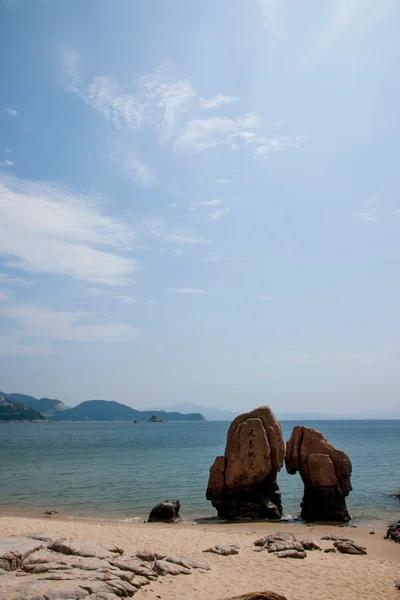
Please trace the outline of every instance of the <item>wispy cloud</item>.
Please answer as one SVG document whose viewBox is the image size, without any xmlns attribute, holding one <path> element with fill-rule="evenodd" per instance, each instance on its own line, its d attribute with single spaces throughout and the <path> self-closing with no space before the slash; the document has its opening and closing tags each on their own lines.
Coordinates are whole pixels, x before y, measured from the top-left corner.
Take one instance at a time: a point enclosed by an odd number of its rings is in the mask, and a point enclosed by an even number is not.
<svg viewBox="0 0 400 600">
<path fill-rule="evenodd" d="M 47 183 L 41 184 L 23 181 L 10 177 L 2 177 L 0 181 L 0 254 L 10 259 L 8 265 L 29 272 L 52 273 L 71 277 L 93 283 L 100 283 L 111 286 L 120 286 L 131 282 L 132 275 L 138 268 L 138 262 L 119 253 L 130 249 L 135 234 L 129 225 L 114 218 L 101 214 L 96 198 L 80 196 L 66 190 L 60 190 Z"/>
<path fill-rule="evenodd" d="M 216 108 L 225 105 L 232 103 L 237 101 L 237 98 L 232 96 L 227 96 L 222 94 L 218 94 L 210 99 L 200 98 L 199 102 L 200 108 L 207 110 Z"/>
<path fill-rule="evenodd" d="M 229 207 L 225 207 L 227 208 L 222 208 L 211 213 L 207 213 L 207 218 L 212 221 L 215 221 L 226 215 L 230 212 L 231 208 Z"/>
<path fill-rule="evenodd" d="M 169 208 L 173 209 L 177 207 L 178 207 L 178 203 L 174 203 L 176 202 L 172 203 L 169 205 Z"/>
<path fill-rule="evenodd" d="M 219 199 L 208 200 L 204 201 L 194 201 L 192 204 L 195 206 L 205 206 L 209 207 L 212 206 L 216 206 L 224 202 L 223 198 L 219 198 Z"/>
<path fill-rule="evenodd" d="M 9 148 L 4 148 L 4 149 L 6 153 L 10 153 L 13 151 Z"/>
<path fill-rule="evenodd" d="M 225 260 L 225 257 L 217 255 L 218 254 L 212 253 L 208 253 L 202 260 L 205 262 L 215 262 L 223 260 Z"/>
<path fill-rule="evenodd" d="M 368 198 L 363 201 L 361 210 L 355 215 L 362 221 L 367 222 L 375 222 L 379 220 L 379 215 L 380 211 L 379 206 L 375 198 Z"/>
<path fill-rule="evenodd" d="M 0 337 L 0 355 L 12 356 L 19 355 L 47 355 L 54 352 L 54 347 L 48 344 L 31 343 L 28 339 L 28 343 L 25 341 L 21 341 L 20 335 L 12 334 L 2 334 Z"/>
<path fill-rule="evenodd" d="M 18 110 L 10 108 L 6 108 L 5 111 L 9 116 L 14 117 L 18 115 Z"/>
<path fill-rule="evenodd" d="M 288 148 L 296 148 L 300 147 L 304 140 L 301 136 L 282 136 L 280 137 L 275 137 L 267 139 L 260 138 L 258 141 L 261 144 L 257 146 L 255 150 L 255 154 L 257 158 L 264 158 L 267 154 L 275 152 L 281 152 Z"/>
<path fill-rule="evenodd" d="M 383 348 L 370 351 L 348 351 L 346 350 L 334 352 L 327 352 L 323 351 L 319 352 L 299 351 L 295 350 L 279 353 L 268 353 L 264 355 L 266 363 L 272 366 L 280 365 L 285 366 L 298 366 L 303 367 L 319 365 L 326 363 L 349 363 L 372 364 L 380 362 L 385 362 L 389 359 L 394 359 L 392 355 Z"/>
<path fill-rule="evenodd" d="M 14 162 L 13 162 L 9 160 L 4 160 L 6 161 L 1 161 L 0 163 L 0 167 L 10 167 L 14 165 Z"/>
<path fill-rule="evenodd" d="M 263 24 L 265 28 L 270 34 L 275 35 L 279 35 L 283 33 L 283 27 L 281 17 L 281 8 L 283 3 L 282 0 L 256 0 L 260 7 L 262 15 L 263 20 Z"/>
<path fill-rule="evenodd" d="M 2 272 L 0 272 L 0 284 L 3 285 L 11 286 L 16 285 L 20 285 L 24 286 L 30 284 L 30 281 L 24 278 L 17 277 L 11 276 L 9 274 Z"/>
<path fill-rule="evenodd" d="M 228 179 L 224 178 L 219 178 L 221 179 L 216 179 L 215 183 L 216 182 L 218 184 L 229 184 L 233 183 L 233 180 Z"/>
<path fill-rule="evenodd" d="M 137 302 L 136 298 L 130 296 L 118 295 L 112 295 L 111 298 L 118 301 L 122 304 L 132 304 Z"/>
<path fill-rule="evenodd" d="M 9 292 L 2 290 L 0 290 L 0 302 L 5 302 L 10 300 L 11 296 Z"/>
<path fill-rule="evenodd" d="M 177 244 L 186 245 L 207 244 L 211 243 L 207 240 L 202 238 L 194 237 L 188 235 L 176 233 L 173 233 L 166 236 L 166 241 L 171 242 Z"/>
<path fill-rule="evenodd" d="M 170 291 L 179 294 L 200 295 L 208 294 L 207 293 L 207 291 L 203 289 L 195 288 L 178 288 L 174 289 L 170 289 Z"/>
<path fill-rule="evenodd" d="M 231 118 L 227 117 L 215 117 L 203 119 L 197 119 L 189 121 L 182 132 L 178 136 L 175 142 L 175 147 L 188 147 L 199 151 L 229 143 L 238 138 L 249 139 L 257 136 L 256 132 L 261 129 L 261 119 L 259 115 L 250 113 L 242 117 Z"/>
<path fill-rule="evenodd" d="M 0 316 L 16 322 L 20 328 L 18 334 L 21 340 L 32 337 L 66 341 L 88 342 L 92 341 L 99 342 L 114 342 L 134 340 L 137 336 L 137 332 L 134 327 L 124 324 L 95 324 L 85 322 L 93 317 L 90 314 L 82 311 L 69 312 L 65 311 L 56 311 L 49 308 L 33 304 L 19 304 L 15 305 L 0 305 Z"/>
</svg>

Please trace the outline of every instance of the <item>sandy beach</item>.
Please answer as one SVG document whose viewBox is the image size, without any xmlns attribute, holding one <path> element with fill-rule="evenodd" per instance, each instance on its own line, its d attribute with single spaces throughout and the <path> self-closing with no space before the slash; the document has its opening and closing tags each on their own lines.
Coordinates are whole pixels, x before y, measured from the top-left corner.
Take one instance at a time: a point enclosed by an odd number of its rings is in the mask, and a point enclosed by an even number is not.
<svg viewBox="0 0 400 600">
<path fill-rule="evenodd" d="M 170 576 L 162 577 L 137 593 L 134 598 L 173 600 L 202 600 L 210 598 L 217 600 L 251 591 L 271 590 L 283 595 L 289 600 L 381 600 L 399 599 L 400 592 L 395 589 L 394 580 L 400 577 L 400 545 L 383 539 L 384 531 L 375 529 L 375 535 L 370 535 L 371 529 L 315 525 L 264 523 L 217 524 L 185 523 L 176 525 L 64 519 L 55 517 L 47 518 L 28 518 L 3 515 L 0 519 L 0 538 L 38 531 L 47 531 L 67 537 L 75 537 L 91 541 L 112 543 L 131 553 L 143 548 L 207 561 L 211 568 L 210 572 L 174 577 Z M 333 546 L 331 541 L 320 541 L 321 537 L 328 534 L 344 534 L 367 549 L 367 556 L 352 556 L 318 551 L 308 552 L 305 560 L 279 559 L 267 552 L 255 552 L 253 543 L 256 539 L 277 531 L 290 531 L 299 539 L 311 538 L 325 548 Z M 239 556 L 220 556 L 202 552 L 215 544 L 240 544 Z"/>
</svg>

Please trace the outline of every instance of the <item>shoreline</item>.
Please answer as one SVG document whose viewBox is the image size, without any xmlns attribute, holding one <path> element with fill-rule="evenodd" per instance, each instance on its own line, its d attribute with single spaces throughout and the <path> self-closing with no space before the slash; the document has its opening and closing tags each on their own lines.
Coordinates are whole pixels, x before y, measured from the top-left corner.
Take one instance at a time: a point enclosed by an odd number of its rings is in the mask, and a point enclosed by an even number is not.
<svg viewBox="0 0 400 600">
<path fill-rule="evenodd" d="M 346 523 L 322 522 L 306 522 L 298 518 L 283 518 L 277 521 L 269 520 L 262 520 L 258 521 L 245 519 L 236 521 L 230 521 L 219 519 L 216 515 L 200 516 L 196 516 L 187 518 L 181 514 L 182 522 L 175 525 L 185 525 L 206 526 L 211 525 L 220 526 L 252 525 L 259 526 L 265 524 L 270 524 L 282 528 L 291 526 L 318 527 L 327 527 L 335 529 L 352 529 L 370 530 L 374 529 L 381 532 L 386 532 L 388 525 L 397 520 L 396 516 L 386 519 L 379 519 L 361 520 L 353 519 Z M 35 511 L 21 510 L 22 511 L 0 508 L 0 518 L 15 518 L 51 521 L 56 521 L 74 523 L 74 522 L 115 524 L 140 524 L 153 525 L 146 521 L 151 509 L 149 509 L 147 516 L 143 515 L 131 516 L 115 516 L 107 515 L 101 516 L 94 514 L 83 515 L 71 514 L 65 511 L 57 511 L 54 509 L 55 514 L 47 514 L 43 509 Z M 53 512 L 50 507 L 46 510 Z"/>
<path fill-rule="evenodd" d="M 310 524 L 271 522 L 229 523 L 204 523 L 185 522 L 178 524 L 98 521 L 94 519 L 74 520 L 57 515 L 50 518 L 38 518 L 6 515 L 0 512 L 0 539 L 8 536 L 43 531 L 66 537 L 72 537 L 104 544 L 113 544 L 122 549 L 128 555 L 144 548 L 171 555 L 188 557 L 207 562 L 212 569 L 205 573 L 194 573 L 189 576 L 161 577 L 136 593 L 135 599 L 189 600 L 222 599 L 258 590 L 272 590 L 283 595 L 288 600 L 341 600 L 399 600 L 393 581 L 400 576 L 400 544 L 384 539 L 384 532 L 376 530 L 374 535 L 370 535 L 371 528 L 360 527 L 354 528 L 320 524 Z M 292 532 L 300 540 L 309 538 L 315 541 L 324 549 L 332 547 L 332 541 L 321 541 L 322 536 L 343 534 L 367 549 L 367 556 L 355 556 L 319 551 L 308 552 L 305 560 L 281 559 L 267 552 L 255 552 L 254 542 L 259 538 L 279 531 Z M 241 547 L 237 556 L 220 556 L 212 554 L 204 554 L 204 550 L 217 544 L 237 544 Z"/>
</svg>

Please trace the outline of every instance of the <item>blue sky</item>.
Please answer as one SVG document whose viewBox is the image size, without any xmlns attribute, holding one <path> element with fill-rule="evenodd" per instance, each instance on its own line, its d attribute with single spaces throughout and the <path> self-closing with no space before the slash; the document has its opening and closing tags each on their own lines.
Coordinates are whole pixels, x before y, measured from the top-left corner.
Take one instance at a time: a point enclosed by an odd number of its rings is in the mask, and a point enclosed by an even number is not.
<svg viewBox="0 0 400 600">
<path fill-rule="evenodd" d="M 90 398 L 114 399 L 137 407 L 174 405 L 184 401 L 240 410 L 267 403 L 277 411 L 399 414 L 400 288 L 399 110 L 400 6 L 396 0 L 247 0 L 192 1 L 137 0 L 0 0 L 0 389 L 57 398 L 71 404 Z"/>
</svg>

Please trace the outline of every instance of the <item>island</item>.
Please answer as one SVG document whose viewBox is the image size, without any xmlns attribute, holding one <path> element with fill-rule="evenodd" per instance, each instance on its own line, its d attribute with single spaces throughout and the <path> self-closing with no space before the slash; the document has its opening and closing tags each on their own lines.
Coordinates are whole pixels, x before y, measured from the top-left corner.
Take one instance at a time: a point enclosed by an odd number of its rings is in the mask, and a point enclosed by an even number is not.
<svg viewBox="0 0 400 600">
<path fill-rule="evenodd" d="M 4 397 L 0 397 L 0 422 L 17 422 L 25 421 L 32 422 L 41 421 L 41 422 L 45 421 L 45 417 L 40 413 L 34 410 L 30 407 L 26 408 L 23 404 L 12 402 L 8 400 L 7 401 Z"/>
<path fill-rule="evenodd" d="M 167 422 L 163 419 L 159 418 L 155 415 L 153 414 L 151 418 L 147 421 L 153 423 L 162 423 Z"/>
</svg>

